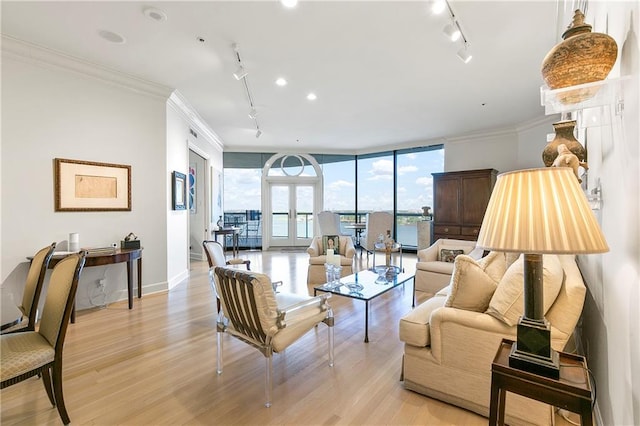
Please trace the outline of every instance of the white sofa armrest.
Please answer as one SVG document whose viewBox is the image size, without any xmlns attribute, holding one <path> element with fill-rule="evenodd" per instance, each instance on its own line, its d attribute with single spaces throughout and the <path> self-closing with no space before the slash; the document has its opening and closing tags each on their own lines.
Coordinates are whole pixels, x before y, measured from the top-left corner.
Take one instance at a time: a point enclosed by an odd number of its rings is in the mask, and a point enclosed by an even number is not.
<svg viewBox="0 0 640 426">
<path fill-rule="evenodd" d="M 352 240 L 350 236 L 346 237 L 339 237 L 341 238 L 345 238 L 346 242 L 345 246 L 346 248 L 344 255 L 344 257 L 351 258 L 351 259 L 355 256 L 356 252 L 356 250 Z"/>
<path fill-rule="evenodd" d="M 418 262 L 422 262 L 437 261 L 438 259 L 438 251 L 439 253 L 438 246 L 439 248 L 438 241 L 429 247 L 417 251 L 417 258 Z"/>
<path fill-rule="evenodd" d="M 509 326 L 488 314 L 453 308 L 443 307 L 433 312 L 430 319 L 431 345 L 432 353 L 435 359 L 442 363 L 444 361 L 464 369 L 471 369 L 475 359 L 479 359 L 477 355 L 482 354 L 481 358 L 492 360 L 500 342 L 505 337 L 515 339 L 517 326 Z"/>
<path fill-rule="evenodd" d="M 316 257 L 320 255 L 318 248 L 318 237 L 314 237 L 311 242 L 309 247 L 307 249 L 307 253 L 308 253 L 310 257 Z"/>
</svg>

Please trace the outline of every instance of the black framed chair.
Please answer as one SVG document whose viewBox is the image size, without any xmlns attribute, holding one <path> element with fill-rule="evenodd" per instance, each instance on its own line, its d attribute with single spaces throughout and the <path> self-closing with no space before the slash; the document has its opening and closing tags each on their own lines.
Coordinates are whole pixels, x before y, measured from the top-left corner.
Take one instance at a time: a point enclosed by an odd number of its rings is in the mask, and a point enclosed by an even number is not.
<svg viewBox="0 0 640 426">
<path fill-rule="evenodd" d="M 0 389 L 16 384 L 26 379 L 37 375 L 42 377 L 44 386 L 50 401 L 57 409 L 64 424 L 69 424 L 70 420 L 64 402 L 62 384 L 62 363 L 64 342 L 73 306 L 79 278 L 85 261 L 85 252 L 68 256 L 58 262 L 52 271 L 38 331 L 29 331 L 0 335 Z"/>
<path fill-rule="evenodd" d="M 55 241 L 50 245 L 39 250 L 33 257 L 27 275 L 23 292 L 22 302 L 18 307 L 22 315 L 20 321 L 1 331 L 2 334 L 12 333 L 26 331 L 34 331 L 37 317 L 38 306 L 42 289 L 47 268 L 56 246 Z"/>
</svg>

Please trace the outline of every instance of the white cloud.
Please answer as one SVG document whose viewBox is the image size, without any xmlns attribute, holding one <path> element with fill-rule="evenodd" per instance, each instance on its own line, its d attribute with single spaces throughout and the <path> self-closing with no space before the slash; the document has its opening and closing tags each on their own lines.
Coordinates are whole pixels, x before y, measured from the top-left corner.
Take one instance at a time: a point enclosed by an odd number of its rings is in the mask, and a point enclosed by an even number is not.
<svg viewBox="0 0 640 426">
<path fill-rule="evenodd" d="M 416 166 L 410 165 L 406 165 L 408 166 L 404 166 L 398 167 L 398 174 L 401 175 L 405 174 L 406 173 L 410 173 L 418 171 L 418 169 Z"/>
</svg>

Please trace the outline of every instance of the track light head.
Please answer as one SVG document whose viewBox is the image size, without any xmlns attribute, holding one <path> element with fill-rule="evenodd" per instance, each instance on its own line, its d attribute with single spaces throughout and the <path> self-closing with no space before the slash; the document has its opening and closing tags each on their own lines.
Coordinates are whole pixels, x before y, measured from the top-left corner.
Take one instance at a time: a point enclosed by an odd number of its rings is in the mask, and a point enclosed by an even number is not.
<svg viewBox="0 0 640 426">
<path fill-rule="evenodd" d="M 255 108 L 251 108 L 249 114 L 248 113 L 249 118 L 254 119 L 257 117 L 257 112 Z"/>
<path fill-rule="evenodd" d="M 258 138 L 261 136 L 262 132 L 259 128 L 258 128 L 256 132 L 255 137 Z"/>
<path fill-rule="evenodd" d="M 465 64 L 469 62 L 472 58 L 472 54 L 468 51 L 466 44 L 465 47 L 461 48 L 457 53 L 458 58 L 460 58 Z"/>
<path fill-rule="evenodd" d="M 240 65 L 237 70 L 233 73 L 233 75 L 236 80 L 240 80 L 247 76 L 249 74 L 248 73 L 244 68 L 244 67 Z"/>
<path fill-rule="evenodd" d="M 454 21 L 452 24 L 447 24 L 443 29 L 443 33 L 453 42 L 457 41 L 461 36 L 461 32 L 458 26 Z"/>
</svg>

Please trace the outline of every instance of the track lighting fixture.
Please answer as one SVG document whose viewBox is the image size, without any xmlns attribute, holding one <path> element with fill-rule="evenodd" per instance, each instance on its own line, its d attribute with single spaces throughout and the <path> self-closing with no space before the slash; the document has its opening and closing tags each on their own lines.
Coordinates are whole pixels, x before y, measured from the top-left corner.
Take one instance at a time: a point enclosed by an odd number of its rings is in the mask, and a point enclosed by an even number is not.
<svg viewBox="0 0 640 426">
<path fill-rule="evenodd" d="M 296 6 L 298 2 L 298 0 L 280 0 L 281 4 L 286 7 L 288 8 L 292 8 Z"/>
<path fill-rule="evenodd" d="M 469 42 L 462 30 L 459 20 L 447 0 L 433 0 L 432 7 L 432 11 L 435 15 L 447 10 L 451 21 L 443 28 L 443 32 L 447 37 L 452 43 L 462 39 L 463 47 L 457 52 L 457 56 L 466 64 L 473 58 L 468 48 Z"/>
<path fill-rule="evenodd" d="M 248 73 L 244 68 L 244 67 L 240 65 L 236 71 L 233 74 L 236 80 L 240 80 L 244 78 L 248 75 Z"/>
<path fill-rule="evenodd" d="M 248 73 L 243 67 L 238 45 L 234 43 L 232 47 L 235 53 L 236 59 L 239 67 L 234 76 L 237 80 L 242 80 L 242 81 L 250 108 L 248 116 L 253 120 L 256 128 L 256 138 L 259 138 L 261 136 L 262 132 L 259 125 L 257 117 L 257 113 L 253 99 L 252 95 L 249 88 L 248 78 L 247 77 Z"/>
<path fill-rule="evenodd" d="M 443 33 L 453 42 L 457 41 L 461 36 L 461 32 L 456 22 L 452 22 L 454 23 L 448 24 L 443 28 Z"/>
<path fill-rule="evenodd" d="M 465 42 L 465 46 L 458 51 L 457 54 L 458 58 L 460 58 L 465 64 L 469 62 L 472 58 L 472 55 L 468 50 L 466 43 Z"/>
</svg>

